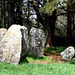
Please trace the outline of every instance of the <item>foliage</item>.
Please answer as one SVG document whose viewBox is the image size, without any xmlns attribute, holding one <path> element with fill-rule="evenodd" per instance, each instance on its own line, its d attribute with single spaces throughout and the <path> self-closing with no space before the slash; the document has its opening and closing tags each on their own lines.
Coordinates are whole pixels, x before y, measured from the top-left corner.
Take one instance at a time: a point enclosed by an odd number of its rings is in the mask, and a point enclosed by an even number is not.
<svg viewBox="0 0 75 75">
<path fill-rule="evenodd" d="M 52 15 L 52 14 L 54 10 L 57 10 L 62 8 L 66 8 L 67 9 L 67 6 L 69 7 L 69 10 L 73 11 L 73 10 L 75 10 L 74 8 L 75 7 L 75 0 L 51 0 L 50 2 L 47 2 L 44 4 L 44 7 L 41 9 L 43 11 L 43 13 L 48 14 L 48 15 Z M 66 11 L 67 11 L 67 10 Z"/>
<path fill-rule="evenodd" d="M 74 64 L 75 66 L 75 60 L 70 60 L 68 61 L 70 64 Z"/>
<path fill-rule="evenodd" d="M 45 47 L 45 51 L 53 51 L 60 52 L 64 51 L 66 47 L 65 47 L 59 46 L 61 47 L 53 47 L 51 48 Z"/>
<path fill-rule="evenodd" d="M 50 58 L 49 58 L 45 56 L 39 57 L 35 57 L 29 56 L 25 58 L 27 59 L 29 63 L 34 62 L 41 62 L 46 61 L 50 61 Z"/>
<path fill-rule="evenodd" d="M 64 3 L 64 1 L 58 0 L 51 0 L 50 2 L 46 2 L 42 10 L 45 14 L 47 14 L 52 15 L 53 11 L 61 8 L 62 6 L 61 6 L 63 3 L 63 6 L 66 6 Z"/>
<path fill-rule="evenodd" d="M 0 20 L 0 27 L 4 27 L 4 24 L 1 18 Z"/>
<path fill-rule="evenodd" d="M 67 5 L 70 11 L 75 11 L 75 0 L 68 0 Z"/>
<path fill-rule="evenodd" d="M 75 65 L 69 64 L 67 63 L 63 64 L 65 63 L 52 64 L 53 63 L 47 64 L 32 64 L 24 63 L 20 64 L 17 66 L 16 66 L 9 64 L 4 63 L 0 63 L 0 75 L 74 75 L 75 73 Z"/>
</svg>

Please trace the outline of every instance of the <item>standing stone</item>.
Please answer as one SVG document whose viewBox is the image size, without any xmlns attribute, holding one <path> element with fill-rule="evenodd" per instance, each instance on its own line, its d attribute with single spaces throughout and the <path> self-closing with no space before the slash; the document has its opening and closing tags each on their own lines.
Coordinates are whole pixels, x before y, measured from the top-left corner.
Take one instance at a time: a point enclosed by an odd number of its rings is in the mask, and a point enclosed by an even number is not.
<svg viewBox="0 0 75 75">
<path fill-rule="evenodd" d="M 2 39 L 0 43 L 0 60 L 1 62 L 5 62 L 17 65 L 19 62 L 21 57 L 27 54 L 28 48 L 28 31 L 26 27 L 18 25 L 12 25 L 8 30 Z M 23 46 L 24 44 L 25 46 L 26 47 Z"/>
<path fill-rule="evenodd" d="M 59 54 L 63 57 L 61 58 L 67 60 L 72 60 L 75 54 L 75 50 L 73 46 L 72 48 L 71 46 L 67 48 L 62 52 Z"/>
<path fill-rule="evenodd" d="M 0 42 L 2 38 L 4 36 L 7 31 L 7 29 L 3 28 L 1 28 L 0 31 Z"/>
<path fill-rule="evenodd" d="M 41 57 L 43 55 L 44 51 L 45 38 L 45 35 L 42 29 L 32 28 L 30 31 L 30 46 L 29 55 L 38 56 L 36 57 Z"/>
<path fill-rule="evenodd" d="M 60 15 L 59 17 L 58 15 L 56 20 L 55 27 L 55 34 L 56 36 L 60 36 L 64 37 L 67 36 L 67 15 Z M 62 13 L 67 13 L 64 9 L 60 9 L 56 12 L 59 13 L 59 12 Z"/>
</svg>

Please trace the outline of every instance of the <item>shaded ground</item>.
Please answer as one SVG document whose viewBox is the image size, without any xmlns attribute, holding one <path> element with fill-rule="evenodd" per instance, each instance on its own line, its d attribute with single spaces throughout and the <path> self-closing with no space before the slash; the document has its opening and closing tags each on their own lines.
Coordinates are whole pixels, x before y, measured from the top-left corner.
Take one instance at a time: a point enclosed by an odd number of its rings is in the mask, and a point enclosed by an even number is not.
<svg viewBox="0 0 75 75">
<path fill-rule="evenodd" d="M 44 55 L 48 58 L 48 61 L 46 61 L 38 62 L 38 60 L 36 61 L 32 61 L 29 63 L 37 63 L 35 64 L 39 63 L 37 64 L 41 63 L 43 64 L 52 63 L 69 63 L 65 60 L 62 60 L 60 55 L 61 54 L 54 51 L 45 51 Z"/>
<path fill-rule="evenodd" d="M 75 46 L 75 37 L 68 38 L 66 37 L 54 37 L 54 41 L 53 45 L 56 46 L 71 46 L 69 45 L 74 46 Z M 60 42 L 61 42 L 61 43 L 60 44 Z"/>
</svg>

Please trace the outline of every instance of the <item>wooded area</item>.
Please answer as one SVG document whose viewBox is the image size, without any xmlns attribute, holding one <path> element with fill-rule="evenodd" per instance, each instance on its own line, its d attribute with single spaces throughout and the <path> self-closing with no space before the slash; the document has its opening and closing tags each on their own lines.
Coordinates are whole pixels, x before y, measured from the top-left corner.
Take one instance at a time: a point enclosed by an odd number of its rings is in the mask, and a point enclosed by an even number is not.
<svg viewBox="0 0 75 75">
<path fill-rule="evenodd" d="M 66 15 L 67 17 L 67 36 L 66 36 L 68 40 L 72 40 L 70 39 L 74 38 L 75 32 L 75 1 L 73 0 L 66 0 L 68 1 L 64 0 L 63 1 L 61 0 L 0 0 L 0 28 L 2 28 L 3 27 L 8 29 L 12 24 L 16 24 L 23 25 L 28 24 L 26 25 L 30 31 L 31 26 L 32 27 L 33 26 L 37 28 L 42 28 L 44 31 L 46 35 L 46 39 L 47 39 L 45 46 L 46 46 L 48 43 L 50 47 L 54 45 L 54 39 L 55 25 L 57 17 L 61 15 Z M 33 25 L 33 23 L 30 19 L 30 16 L 34 15 L 34 13 L 37 17 L 37 19 L 34 19 L 38 22 L 37 23 L 36 25 Z M 65 13 L 59 11 L 58 13 L 58 10 L 61 10 L 59 9 L 64 10 L 67 12 Z"/>
</svg>

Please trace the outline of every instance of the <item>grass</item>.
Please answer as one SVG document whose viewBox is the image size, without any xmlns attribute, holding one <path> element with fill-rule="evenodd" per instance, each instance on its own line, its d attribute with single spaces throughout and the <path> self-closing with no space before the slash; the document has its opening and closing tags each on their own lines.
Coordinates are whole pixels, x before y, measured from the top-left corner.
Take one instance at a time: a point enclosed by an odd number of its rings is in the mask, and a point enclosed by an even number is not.
<svg viewBox="0 0 75 75">
<path fill-rule="evenodd" d="M 56 63 L 44 64 L 32 64 L 26 63 L 22 63 L 16 66 L 15 66 L 11 64 L 4 63 L 0 63 L 0 75 L 74 75 L 75 73 L 75 65 L 66 63 L 62 64 L 64 63 L 60 63 L 54 64 Z"/>
<path fill-rule="evenodd" d="M 69 60 L 68 62 L 71 64 L 75 64 L 75 60 Z"/>
<path fill-rule="evenodd" d="M 58 46 L 60 47 L 53 47 L 51 48 L 45 47 L 45 51 L 55 51 L 60 53 L 60 52 L 64 51 L 66 47 Z"/>
<path fill-rule="evenodd" d="M 43 55 L 42 57 L 34 57 L 30 56 L 26 57 L 26 58 L 29 63 L 34 62 L 41 62 L 46 61 L 50 61 L 50 58 Z"/>
<path fill-rule="evenodd" d="M 55 51 L 60 53 L 66 49 L 68 47 L 58 46 L 57 47 L 53 47 L 51 48 L 45 47 L 45 51 Z M 72 64 L 75 64 L 75 60 L 69 60 L 71 61 L 66 61 Z M 56 62 L 54 60 L 51 62 Z M 61 60 L 56 60 L 59 61 Z"/>
</svg>

